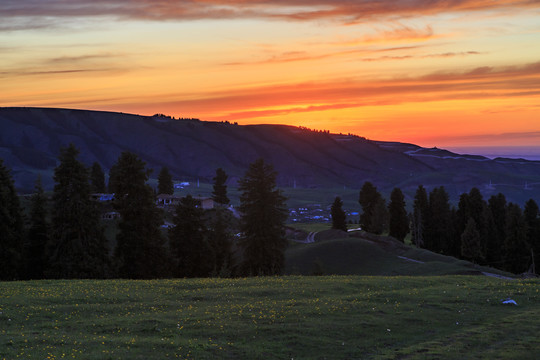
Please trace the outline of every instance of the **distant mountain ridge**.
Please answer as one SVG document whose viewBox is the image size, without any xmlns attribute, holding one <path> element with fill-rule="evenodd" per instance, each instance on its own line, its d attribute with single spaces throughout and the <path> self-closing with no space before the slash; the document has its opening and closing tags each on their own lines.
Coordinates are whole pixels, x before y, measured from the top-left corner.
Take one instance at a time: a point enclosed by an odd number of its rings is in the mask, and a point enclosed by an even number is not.
<svg viewBox="0 0 540 360">
<path fill-rule="evenodd" d="M 46 187 L 52 188 L 52 171 L 56 165 L 59 149 L 72 141 L 81 151 L 80 160 L 89 165 L 97 161 L 108 171 L 123 150 L 131 151 L 141 156 L 156 175 L 162 166 L 167 166 L 176 179 L 211 181 L 218 166 L 226 170 L 232 182 L 242 177 L 249 164 L 260 157 L 273 164 L 278 173 L 278 185 L 282 187 L 339 187 L 360 188 L 365 181 L 371 181 L 382 190 L 388 192 L 396 185 L 411 193 L 420 183 L 427 187 L 445 186 L 453 196 L 469 190 L 473 186 L 480 187 L 485 194 L 503 192 L 516 202 L 540 195 L 540 161 L 530 161 L 519 159 L 489 159 L 482 156 L 457 154 L 437 148 L 428 149 L 415 145 L 396 142 L 371 141 L 355 135 L 332 134 L 284 125 L 238 125 L 220 122 L 208 122 L 191 119 L 176 120 L 163 116 L 146 116 L 109 112 L 46 108 L 0 108 L 0 156 L 11 170 L 19 191 L 31 191 L 37 175 L 41 173 Z"/>
</svg>

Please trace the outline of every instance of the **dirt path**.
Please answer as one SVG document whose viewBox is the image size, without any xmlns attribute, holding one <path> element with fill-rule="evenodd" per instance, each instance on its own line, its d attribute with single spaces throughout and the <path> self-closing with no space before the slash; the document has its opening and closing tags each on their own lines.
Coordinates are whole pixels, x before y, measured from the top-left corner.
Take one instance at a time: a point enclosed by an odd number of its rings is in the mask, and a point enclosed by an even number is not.
<svg viewBox="0 0 540 360">
<path fill-rule="evenodd" d="M 315 235 L 318 233 L 316 232 L 310 232 L 307 237 L 305 241 L 305 243 L 314 243 L 315 241 Z"/>
<path fill-rule="evenodd" d="M 482 274 L 486 276 L 493 277 L 505 280 L 515 280 L 515 278 L 504 276 L 487 272 L 482 272 Z"/>
<path fill-rule="evenodd" d="M 407 261 L 423 264 L 425 263 L 422 261 L 412 259 L 402 256 L 398 256 L 398 258 L 403 259 Z"/>
</svg>

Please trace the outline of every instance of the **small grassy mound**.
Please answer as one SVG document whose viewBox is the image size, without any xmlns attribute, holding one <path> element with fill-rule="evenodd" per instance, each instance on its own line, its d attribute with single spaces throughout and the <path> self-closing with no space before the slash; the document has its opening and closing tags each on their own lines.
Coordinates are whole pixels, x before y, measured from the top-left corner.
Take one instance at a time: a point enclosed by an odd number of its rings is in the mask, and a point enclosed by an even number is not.
<svg viewBox="0 0 540 360">
<path fill-rule="evenodd" d="M 422 275 L 480 275 L 483 271 L 508 276 L 512 275 L 496 269 L 478 266 L 468 262 L 406 245 L 390 237 L 373 235 L 364 232 L 348 233 L 337 230 L 325 230 L 316 234 L 315 238 L 316 242 L 311 244 L 303 244 L 292 247 L 286 252 L 286 274 L 316 275 L 382 275 L 386 276 L 401 275 L 417 276 Z"/>
</svg>

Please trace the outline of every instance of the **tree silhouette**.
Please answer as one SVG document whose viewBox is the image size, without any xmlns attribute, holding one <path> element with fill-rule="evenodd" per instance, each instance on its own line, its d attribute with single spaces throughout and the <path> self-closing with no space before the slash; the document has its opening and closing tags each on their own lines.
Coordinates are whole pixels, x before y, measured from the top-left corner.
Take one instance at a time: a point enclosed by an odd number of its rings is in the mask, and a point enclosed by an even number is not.
<svg viewBox="0 0 540 360">
<path fill-rule="evenodd" d="M 462 257 L 466 259 L 476 263 L 482 259 L 483 254 L 482 254 L 480 234 L 477 229 L 475 220 L 471 217 L 468 221 L 464 231 L 461 237 L 461 253 Z"/>
<path fill-rule="evenodd" d="M 115 250 L 115 258 L 119 276 L 125 278 L 154 278 L 166 275 L 168 264 L 164 246 L 164 239 L 161 234 L 160 227 L 163 221 L 161 211 L 156 207 L 153 190 L 146 182 L 152 170 L 146 170 L 146 163 L 133 153 L 123 152 L 110 170 L 110 180 L 111 190 L 115 193 L 114 206 L 120 215 L 120 220 L 118 225 L 119 231 L 116 237 L 117 243 Z"/>
<path fill-rule="evenodd" d="M 463 233 L 469 218 L 473 218 L 475 221 L 477 229 L 480 235 L 481 250 L 483 254 L 482 258 L 485 258 L 486 249 L 490 240 L 490 226 L 489 228 L 491 214 L 489 213 L 489 209 L 487 203 L 483 199 L 482 195 L 478 188 L 474 187 L 466 194 L 462 194 L 458 205 L 457 216 L 457 222 L 456 227 L 459 232 Z"/>
<path fill-rule="evenodd" d="M 424 235 L 426 228 L 426 224 L 428 217 L 429 205 L 427 193 L 426 189 L 420 184 L 416 191 L 414 200 L 412 222 L 412 239 L 414 244 L 419 247 L 424 247 Z"/>
<path fill-rule="evenodd" d="M 38 177 L 35 186 L 35 191 L 31 198 L 30 217 L 30 225 L 27 236 L 26 263 L 26 277 L 30 279 L 43 279 L 45 267 L 45 249 L 49 239 L 49 235 L 50 227 L 47 221 L 47 210 L 46 206 L 47 200 L 41 182 L 41 177 Z"/>
<path fill-rule="evenodd" d="M 160 194 L 164 194 L 173 195 L 174 193 L 174 186 L 172 176 L 167 167 L 162 167 L 158 176 L 158 188 L 157 193 Z"/>
<path fill-rule="evenodd" d="M 180 201 L 175 210 L 174 221 L 174 227 L 169 230 L 169 242 L 175 261 L 173 274 L 177 277 L 203 277 L 208 276 L 212 263 L 212 254 L 206 240 L 207 230 L 203 220 L 203 211 L 200 205 L 200 201 L 195 199 L 190 194 Z"/>
<path fill-rule="evenodd" d="M 216 169 L 216 174 L 213 179 L 214 181 L 212 197 L 217 204 L 227 205 L 231 202 L 227 196 L 227 189 L 226 182 L 228 178 L 227 173 L 221 168 Z"/>
<path fill-rule="evenodd" d="M 384 231 L 387 224 L 387 212 L 385 202 L 381 195 L 376 188 L 371 182 L 365 182 L 360 191 L 359 198 L 359 202 L 362 208 L 362 213 L 360 216 L 360 224 L 363 230 L 376 234 L 380 234 Z"/>
<path fill-rule="evenodd" d="M 405 203 L 404 196 L 402 192 L 399 188 L 394 188 L 392 192 L 390 197 L 390 201 L 388 209 L 389 217 L 389 235 L 403 242 L 406 236 L 409 231 L 409 221 L 405 207 Z"/>
<path fill-rule="evenodd" d="M 96 205 L 90 198 L 90 186 L 87 167 L 77 160 L 79 150 L 71 143 L 68 147 L 61 149 L 59 157 L 60 163 L 55 169 L 54 176 L 55 184 L 54 188 L 51 233 L 47 247 L 47 262 L 46 276 L 54 278 L 101 278 L 106 276 L 108 265 L 108 251 L 103 230 L 100 225 L 99 214 Z"/>
<path fill-rule="evenodd" d="M 91 168 L 90 174 L 91 188 L 92 186 L 91 191 L 95 193 L 102 193 L 106 192 L 105 176 L 104 172 L 102 168 L 98 162 L 94 162 Z"/>
<path fill-rule="evenodd" d="M 245 273 L 252 275 L 273 275 L 282 273 L 284 265 L 284 252 L 287 246 L 287 242 L 285 238 L 284 223 L 287 218 L 287 214 L 285 206 L 285 199 L 280 190 L 276 189 L 276 173 L 271 165 L 265 163 L 263 159 L 259 159 L 250 165 L 244 176 L 239 182 L 239 189 L 242 193 L 240 199 L 241 204 L 239 209 L 242 214 L 241 225 L 241 231 L 243 235 L 239 243 L 244 252 L 243 267 Z"/>
<path fill-rule="evenodd" d="M 496 264 L 500 266 L 500 262 L 503 257 L 503 250 L 506 234 L 507 202 L 505 196 L 501 193 L 491 196 L 488 202 L 488 206 L 492 217 L 493 225 L 493 229 L 492 236 L 489 243 L 487 244 L 486 253 L 487 262 L 491 264 Z"/>
<path fill-rule="evenodd" d="M 530 260 L 530 252 L 527 245 L 527 225 L 520 208 L 517 204 L 509 203 L 507 208 L 506 229 L 506 236 L 504 246 L 504 250 L 505 270 L 515 273 L 519 273 L 527 271 Z"/>
<path fill-rule="evenodd" d="M 332 227 L 332 229 L 342 230 L 343 231 L 347 231 L 346 216 L 346 215 L 342 208 L 343 204 L 343 203 L 340 197 L 336 197 L 331 207 Z"/>
<path fill-rule="evenodd" d="M 532 199 L 531 199 L 526 202 L 524 210 L 524 215 L 527 226 L 527 240 L 528 246 L 532 251 L 532 255 L 534 258 L 535 272 L 538 272 L 540 265 L 540 211 L 537 203 Z"/>
<path fill-rule="evenodd" d="M 0 161 L 0 280 L 13 280 L 20 277 L 20 268 L 22 260 L 23 245 L 23 236 L 24 232 L 23 225 L 23 219 L 19 199 L 16 192 L 11 174 L 7 167 L 4 166 L 2 158 Z"/>
<path fill-rule="evenodd" d="M 232 250 L 232 237 L 231 233 L 234 221 L 232 214 L 229 210 L 218 207 L 206 212 L 207 217 L 206 221 L 208 229 L 207 241 L 212 253 L 213 265 L 212 274 L 221 277 L 228 277 L 233 273 L 234 265 Z"/>
<path fill-rule="evenodd" d="M 448 254 L 451 252 L 452 242 L 451 234 L 452 235 L 451 211 L 449 203 L 449 198 L 448 194 L 443 186 L 432 189 L 429 195 L 428 213 L 427 214 L 425 223 L 424 240 L 424 247 L 435 252 Z"/>
</svg>

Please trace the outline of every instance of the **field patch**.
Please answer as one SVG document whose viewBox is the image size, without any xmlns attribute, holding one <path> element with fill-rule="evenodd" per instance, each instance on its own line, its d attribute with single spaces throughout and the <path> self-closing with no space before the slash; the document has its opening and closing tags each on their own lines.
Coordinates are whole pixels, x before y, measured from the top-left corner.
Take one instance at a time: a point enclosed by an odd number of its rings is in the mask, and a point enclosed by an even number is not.
<svg viewBox="0 0 540 360">
<path fill-rule="evenodd" d="M 188 279 L 147 281 L 105 280 L 0 282 L 0 359 L 32 358 L 41 359 L 83 358 L 88 359 L 148 359 L 181 358 L 203 359 L 226 358 L 302 359 L 387 358 L 419 359 L 430 358 L 466 358 L 535 359 L 540 353 L 537 332 L 540 322 L 540 280 L 505 280 L 480 276 L 404 277 L 319 276 L 273 277 L 229 279 Z M 501 301 L 507 298 L 515 300 L 518 305 L 504 305 Z"/>
</svg>

